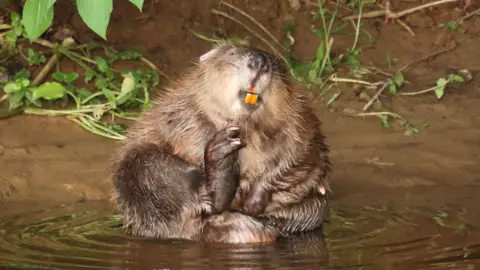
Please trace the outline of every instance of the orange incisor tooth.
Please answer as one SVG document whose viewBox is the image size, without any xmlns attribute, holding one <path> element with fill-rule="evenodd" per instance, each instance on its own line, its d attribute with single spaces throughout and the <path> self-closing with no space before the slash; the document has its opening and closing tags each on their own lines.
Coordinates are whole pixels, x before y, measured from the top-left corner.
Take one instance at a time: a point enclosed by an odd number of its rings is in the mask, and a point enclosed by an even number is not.
<svg viewBox="0 0 480 270">
<path fill-rule="evenodd" d="M 253 95 L 249 93 L 248 92 L 244 100 L 245 103 L 251 103 L 252 97 Z"/>
<path fill-rule="evenodd" d="M 257 103 L 258 95 L 251 93 L 247 93 L 247 94 L 244 100 L 245 103 L 255 104 Z"/>
<path fill-rule="evenodd" d="M 254 87 L 252 86 L 249 90 L 249 94 L 248 92 L 244 100 L 245 103 L 255 104 L 257 103 L 258 95 L 254 93 Z"/>
<path fill-rule="evenodd" d="M 252 97 L 250 103 L 252 104 L 256 104 L 257 103 L 258 95 L 254 94 L 252 94 Z"/>
</svg>

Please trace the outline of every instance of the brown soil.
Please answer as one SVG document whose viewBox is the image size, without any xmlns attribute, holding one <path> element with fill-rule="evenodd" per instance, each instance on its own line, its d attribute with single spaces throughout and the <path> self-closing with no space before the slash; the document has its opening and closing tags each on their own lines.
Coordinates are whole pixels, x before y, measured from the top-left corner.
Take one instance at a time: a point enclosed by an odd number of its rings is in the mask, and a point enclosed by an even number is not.
<svg viewBox="0 0 480 270">
<path fill-rule="evenodd" d="M 435 51 L 456 44 L 455 49 L 427 61 L 423 61 L 405 71 L 404 76 L 410 83 L 401 91 L 416 91 L 431 87 L 440 76 L 444 76 L 448 68 L 468 69 L 473 75 L 473 81 L 449 91 L 440 101 L 431 93 L 426 95 L 393 97 L 390 105 L 393 111 L 403 116 L 428 123 L 430 127 L 421 129 L 418 136 L 405 136 L 400 129 L 384 129 L 377 118 L 360 119 L 345 115 L 344 111 L 364 107 L 355 98 L 355 86 L 348 85 L 341 89 L 342 95 L 333 104 L 333 109 L 326 109 L 325 104 L 330 96 L 317 100 L 320 119 L 331 146 L 335 172 L 333 176 L 333 199 L 354 209 L 357 205 L 390 204 L 435 210 L 445 207 L 455 210 L 466 209 L 469 225 L 479 228 L 480 220 L 474 213 L 479 210 L 476 195 L 480 189 L 479 153 L 480 149 L 480 81 L 476 75 L 480 71 L 478 43 L 480 36 L 480 16 L 475 16 L 463 23 L 457 33 L 436 26 L 462 16 L 462 4 L 454 2 L 408 16 L 404 21 L 409 24 L 416 35 L 412 36 L 397 23 L 383 25 L 383 18 L 364 20 L 363 25 L 378 40 L 375 46 L 364 48 L 360 58 L 362 65 L 374 64 L 378 69 L 387 70 L 387 53 L 398 60 L 397 68 Z M 64 118 L 23 116 L 0 121 L 0 200 L 10 211 L 3 212 L 13 214 L 15 209 L 9 208 L 17 202 L 69 202 L 79 200 L 99 200 L 107 202 L 111 186 L 107 179 L 107 165 L 117 142 L 89 133 Z M 119 48 L 137 48 L 174 79 L 212 45 L 192 35 L 189 29 L 211 36 L 214 32 L 243 37 L 251 35 L 240 26 L 210 12 L 218 1 L 147 1 L 142 14 L 127 1 L 116 1 L 108 33 L 108 43 Z M 277 1 L 232 1 L 259 21 L 277 37 L 281 38 L 284 15 Z M 320 40 L 309 30 L 312 23 L 309 13 L 313 8 L 303 6 L 302 10 L 292 13 L 296 20 L 294 55 L 301 60 L 313 59 Z M 68 1 L 58 1 L 55 21 L 60 24 L 72 24 L 79 41 L 86 42 L 97 38 L 83 23 Z M 334 52 L 343 53 L 353 42 L 353 35 L 335 35 Z M 393 7 L 399 10 L 413 5 L 411 1 L 393 1 Z M 265 46 L 252 38 L 252 45 Z M 436 225 L 432 223 L 424 231 L 429 232 Z M 360 39 L 360 46 L 367 45 L 366 40 Z M 478 7 L 475 2 L 471 9 Z"/>
</svg>

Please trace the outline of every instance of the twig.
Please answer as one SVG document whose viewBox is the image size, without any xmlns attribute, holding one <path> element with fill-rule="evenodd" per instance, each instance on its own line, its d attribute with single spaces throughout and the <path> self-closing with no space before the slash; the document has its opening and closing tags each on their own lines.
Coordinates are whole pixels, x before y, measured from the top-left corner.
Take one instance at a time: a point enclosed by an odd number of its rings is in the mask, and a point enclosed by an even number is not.
<svg viewBox="0 0 480 270">
<path fill-rule="evenodd" d="M 0 30 L 9 30 L 13 28 L 11 25 L 5 24 L 0 24 Z"/>
<path fill-rule="evenodd" d="M 162 71 L 154 64 L 150 61 L 144 57 L 143 56 L 139 58 L 139 60 L 150 68 L 155 70 L 156 71 L 162 76 L 167 79 L 167 80 L 172 81 L 172 79 Z M 46 47 L 53 48 L 54 48 L 54 44 L 46 40 L 40 39 L 36 39 L 38 40 L 34 40 L 33 42 Z M 97 63 L 90 59 L 86 59 L 82 57 L 81 57 L 75 53 L 72 52 L 73 55 L 74 53 L 76 57 L 78 57 L 87 62 L 93 63 Z M 114 49 L 111 50 L 115 51 Z"/>
<path fill-rule="evenodd" d="M 266 33 L 267 35 L 275 41 L 280 48 L 284 49 L 284 47 L 265 27 L 252 17 L 251 16 L 240 9 L 231 4 L 227 2 L 222 2 L 222 4 L 227 6 L 233 9 L 244 16 L 250 20 Z"/>
<path fill-rule="evenodd" d="M 0 104 L 6 100 L 8 99 L 8 94 L 4 94 L 1 98 L 0 96 Z"/>
<path fill-rule="evenodd" d="M 404 119 L 403 117 L 395 113 L 389 112 L 372 112 L 368 113 L 359 113 L 355 115 L 359 117 L 366 116 L 380 116 L 389 115 L 399 119 Z"/>
<path fill-rule="evenodd" d="M 397 22 L 403 27 L 413 36 L 415 36 L 415 34 L 411 28 L 404 22 L 400 19 L 396 19 L 395 22 Z"/>
<path fill-rule="evenodd" d="M 438 55 L 443 53 L 448 52 L 456 48 L 456 44 L 455 42 L 452 46 L 445 48 L 435 52 L 429 54 L 419 59 L 405 65 L 396 72 L 396 73 L 401 72 L 407 68 L 408 67 L 414 64 L 418 64 L 420 62 L 427 60 L 427 59 Z"/>
<path fill-rule="evenodd" d="M 385 83 L 383 85 L 370 100 L 363 108 L 363 109 L 361 110 L 366 111 L 371 107 L 375 100 L 377 100 L 380 95 L 381 95 L 388 85 L 389 84 Z"/>
<path fill-rule="evenodd" d="M 365 81 L 355 79 L 345 78 L 339 78 L 331 76 L 329 79 L 330 81 L 337 82 L 346 82 L 362 84 L 372 86 L 377 85 L 377 83 L 372 83 Z"/>
<path fill-rule="evenodd" d="M 150 61 L 144 57 L 143 56 L 139 58 L 139 60 L 150 68 L 155 70 L 158 73 L 169 81 L 172 81 L 172 79 L 158 67 Z"/>
<path fill-rule="evenodd" d="M 461 1 L 462 0 L 440 0 L 438 1 L 429 3 L 415 7 L 403 10 L 399 12 L 388 12 L 384 9 L 365 13 L 361 15 L 354 15 L 348 16 L 343 18 L 343 20 L 348 20 L 357 19 L 358 17 L 365 18 L 374 18 L 384 16 L 388 19 L 397 19 L 423 9 L 446 3 Z"/>
<path fill-rule="evenodd" d="M 50 48 L 54 48 L 54 44 L 46 40 L 42 39 L 37 39 L 33 41 L 33 42 L 46 47 Z"/>
<path fill-rule="evenodd" d="M 60 57 L 59 53 L 54 53 L 54 55 L 50 58 L 46 64 L 39 73 L 34 79 L 31 86 L 35 86 L 41 83 L 50 72 L 58 61 Z M 62 47 L 67 47 L 72 45 L 76 43 L 75 42 L 72 38 L 66 38 L 62 43 Z"/>
<path fill-rule="evenodd" d="M 478 9 L 464 16 L 453 22 L 453 24 L 458 24 L 467 19 L 477 14 L 480 14 L 480 9 Z"/>
<path fill-rule="evenodd" d="M 212 13 L 223 16 L 233 21 L 242 26 L 248 31 L 250 32 L 263 42 L 284 61 L 289 68 L 291 68 L 289 61 L 269 42 L 263 38 L 263 37 L 235 18 L 223 12 L 219 11 L 215 9 L 212 9 Z"/>
</svg>

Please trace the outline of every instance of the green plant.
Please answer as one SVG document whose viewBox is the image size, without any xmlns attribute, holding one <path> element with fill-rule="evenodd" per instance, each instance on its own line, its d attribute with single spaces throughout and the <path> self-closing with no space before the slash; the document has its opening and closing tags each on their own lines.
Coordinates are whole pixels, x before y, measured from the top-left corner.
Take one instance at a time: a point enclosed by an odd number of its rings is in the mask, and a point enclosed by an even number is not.
<svg viewBox="0 0 480 270">
<path fill-rule="evenodd" d="M 9 74 L 6 69 L 2 70 L 0 84 L 3 88 L 3 95 L 0 95 L 0 104 L 8 102 L 7 112 L 0 108 L 0 118 L 7 117 L 20 113 L 37 115 L 64 116 L 91 132 L 109 138 L 121 140 L 125 138 L 125 127 L 115 122 L 115 118 L 121 118 L 129 120 L 135 120 L 150 106 L 149 89 L 159 84 L 159 75 L 155 66 L 142 57 L 142 53 L 135 50 L 130 50 L 119 52 L 105 46 L 94 43 L 79 45 L 75 45 L 72 39 L 67 39 L 60 45 L 42 41 L 44 45 L 50 49 L 45 52 L 40 53 L 32 48 L 24 48 L 18 42 L 24 33 L 18 14 L 11 13 L 11 26 L 3 29 L 9 30 L 1 35 L 12 37 L 3 40 L 2 45 L 8 52 L 5 61 L 10 57 L 20 55 L 26 60 L 28 67 L 38 66 L 46 63 L 33 79 L 29 70 L 25 68 L 15 74 Z M 84 75 L 74 72 L 66 73 L 61 71 L 58 64 L 57 71 L 51 74 L 52 81 L 48 81 L 48 75 L 61 56 L 65 57 L 84 69 Z M 114 68 L 115 62 L 124 60 L 137 61 L 149 68 L 143 69 L 120 71 Z M 110 121 L 106 121 L 105 116 L 110 116 Z M 104 53 L 92 57 L 97 52 Z M 82 75 L 84 80 L 79 80 Z"/>
<path fill-rule="evenodd" d="M 456 82 L 464 82 L 463 76 L 451 74 L 446 77 L 448 78 L 439 78 L 436 83 L 435 90 L 435 94 L 439 100 L 440 99 L 443 97 L 446 87 L 451 83 L 455 81 Z"/>
<path fill-rule="evenodd" d="M 36 39 L 49 28 L 53 20 L 54 12 L 54 5 L 57 0 L 26 0 L 23 9 L 22 20 L 21 22 L 25 28 L 26 36 L 31 42 Z M 101 37 L 106 40 L 106 30 L 110 21 L 110 17 L 113 7 L 113 0 L 75 0 L 76 7 L 82 19 L 88 27 Z M 144 0 L 128 0 L 133 4 L 141 11 L 143 6 Z M 18 27 L 18 24 L 12 24 L 13 27 Z M 20 36 L 19 31 L 16 31 L 17 36 Z"/>
<path fill-rule="evenodd" d="M 4 89 L 4 93 L 9 96 L 9 109 L 12 110 L 24 106 L 34 105 L 40 107 L 42 104 L 40 99 L 50 100 L 54 100 L 62 97 L 66 94 L 66 89 L 60 84 L 56 82 L 47 82 L 41 85 L 36 87 L 31 85 L 29 78 L 29 71 L 23 70 L 15 75 L 13 79 L 5 84 Z"/>
</svg>

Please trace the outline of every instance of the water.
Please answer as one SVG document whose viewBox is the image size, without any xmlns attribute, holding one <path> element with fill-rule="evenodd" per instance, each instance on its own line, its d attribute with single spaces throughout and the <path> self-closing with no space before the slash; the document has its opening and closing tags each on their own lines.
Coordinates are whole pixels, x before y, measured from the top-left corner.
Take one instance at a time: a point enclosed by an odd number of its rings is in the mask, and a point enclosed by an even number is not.
<svg viewBox="0 0 480 270">
<path fill-rule="evenodd" d="M 269 245 L 227 245 L 205 244 L 188 241 L 160 240 L 141 240 L 124 233 L 121 218 L 113 212 L 108 202 L 104 201 L 63 204 L 44 204 L 21 202 L 12 202 L 2 206 L 0 225 L 0 265 L 9 269 L 303 269 L 480 269 L 480 235 L 477 228 L 462 217 L 462 211 L 454 208 L 440 211 L 421 207 L 411 208 L 373 203 L 368 207 L 357 207 L 358 201 L 343 198 L 334 202 L 331 222 L 324 229 L 325 238 L 318 232 L 305 234 L 291 239 L 280 239 L 277 243 Z"/>
</svg>

